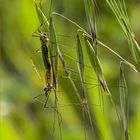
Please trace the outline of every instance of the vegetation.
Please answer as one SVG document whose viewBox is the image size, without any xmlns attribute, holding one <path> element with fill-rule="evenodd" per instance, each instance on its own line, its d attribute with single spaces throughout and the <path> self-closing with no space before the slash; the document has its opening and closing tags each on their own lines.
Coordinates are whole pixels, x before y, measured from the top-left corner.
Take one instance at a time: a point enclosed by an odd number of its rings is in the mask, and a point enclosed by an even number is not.
<svg viewBox="0 0 140 140">
<path fill-rule="evenodd" d="M 40 0 L 32 2 L 26 1 L 19 3 L 16 1 L 11 4 L 6 0 L 1 8 L 1 58 L 2 68 L 0 72 L 2 85 L 1 92 L 1 139 L 5 140 L 12 139 L 32 139 L 36 140 L 45 139 L 73 139 L 77 140 L 90 139 L 98 140 L 102 139 L 109 140 L 128 140 L 133 139 L 138 140 L 140 137 L 139 131 L 140 121 L 139 100 L 140 102 L 140 74 L 140 47 L 138 41 L 140 26 L 140 22 L 132 19 L 139 15 L 136 1 L 125 3 L 125 0 L 98 0 L 100 1 L 86 0 L 66 1 Z"/>
</svg>

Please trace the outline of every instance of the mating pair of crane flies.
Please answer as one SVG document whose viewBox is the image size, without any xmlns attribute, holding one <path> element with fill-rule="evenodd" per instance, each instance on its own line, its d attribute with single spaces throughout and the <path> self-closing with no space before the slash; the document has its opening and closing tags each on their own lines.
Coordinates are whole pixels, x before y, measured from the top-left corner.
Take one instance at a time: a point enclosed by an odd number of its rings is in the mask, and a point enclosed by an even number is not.
<svg viewBox="0 0 140 140">
<path fill-rule="evenodd" d="M 52 89 L 54 89 L 55 91 L 56 85 L 56 78 L 53 74 L 53 81 L 52 80 L 52 73 L 54 74 L 55 73 L 50 70 L 52 70 L 51 61 L 49 58 L 49 52 L 48 47 L 47 45 L 49 40 L 48 39 L 48 34 L 49 33 L 45 32 L 44 33 L 39 30 L 39 27 L 34 33 L 32 36 L 35 37 L 39 37 L 41 42 L 41 49 L 43 60 L 44 65 L 46 73 L 45 76 L 46 83 L 44 89 L 45 94 L 47 98 L 44 106 L 45 108 L 49 97 L 49 95 Z"/>
</svg>

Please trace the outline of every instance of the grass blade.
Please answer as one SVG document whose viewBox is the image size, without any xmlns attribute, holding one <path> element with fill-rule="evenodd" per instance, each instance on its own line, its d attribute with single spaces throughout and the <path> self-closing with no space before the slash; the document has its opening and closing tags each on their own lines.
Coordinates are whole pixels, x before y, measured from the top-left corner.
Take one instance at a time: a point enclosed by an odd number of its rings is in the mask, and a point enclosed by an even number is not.
<svg viewBox="0 0 140 140">
<path fill-rule="evenodd" d="M 76 47 L 77 53 L 77 61 L 78 59 L 77 67 L 78 65 L 78 70 L 82 84 L 81 87 L 82 85 L 82 99 L 84 104 L 82 109 L 83 123 L 84 124 L 86 119 L 86 116 L 89 120 L 90 124 L 92 128 L 92 130 L 94 130 L 93 127 L 91 116 L 91 115 L 88 104 L 87 105 L 87 100 L 85 90 L 85 83 L 84 85 L 85 81 L 84 68 L 84 57 L 83 53 L 82 46 L 80 39 L 80 37 L 77 33 L 77 43 Z M 86 128 L 85 124 L 84 126 L 85 140 L 86 138 L 86 130 L 85 126 Z"/>
<path fill-rule="evenodd" d="M 56 88 L 57 80 L 57 68 L 58 58 L 58 54 L 57 43 L 49 43 L 49 48 L 51 63 L 53 75 L 53 84 Z M 54 27 L 52 22 L 52 18 L 50 18 L 49 31 L 49 38 L 50 42 L 57 42 L 56 39 L 56 37 Z"/>
<path fill-rule="evenodd" d="M 101 83 L 102 88 L 104 91 L 105 92 L 108 94 L 110 94 L 110 92 L 107 85 L 102 72 L 101 65 L 99 59 L 96 54 L 91 44 L 87 39 L 85 36 L 85 39 L 86 49 L 88 53 L 89 59 L 94 70 L 98 78 L 100 85 Z"/>
<path fill-rule="evenodd" d="M 86 13 L 87 20 L 92 34 L 92 32 L 96 32 L 94 31 L 95 29 L 95 12 L 94 1 L 92 0 L 84 0 L 84 4 Z"/>
<path fill-rule="evenodd" d="M 122 61 L 120 64 L 120 72 L 119 87 L 120 101 L 121 106 L 122 118 L 123 124 L 124 134 L 125 140 L 129 140 L 128 124 L 128 99 L 127 94 L 128 94 L 126 81 L 125 78 L 124 73 L 122 67 Z"/>
<path fill-rule="evenodd" d="M 77 62 L 78 66 L 78 69 L 81 81 L 83 84 L 82 83 L 83 93 L 83 99 L 85 100 L 86 97 L 85 92 L 85 84 L 84 86 L 85 81 L 84 68 L 84 59 L 82 47 L 80 40 L 80 38 L 78 34 L 77 36 L 77 46 L 76 44 L 77 48 L 76 46 L 77 53 L 77 57 L 78 63 Z"/>
</svg>

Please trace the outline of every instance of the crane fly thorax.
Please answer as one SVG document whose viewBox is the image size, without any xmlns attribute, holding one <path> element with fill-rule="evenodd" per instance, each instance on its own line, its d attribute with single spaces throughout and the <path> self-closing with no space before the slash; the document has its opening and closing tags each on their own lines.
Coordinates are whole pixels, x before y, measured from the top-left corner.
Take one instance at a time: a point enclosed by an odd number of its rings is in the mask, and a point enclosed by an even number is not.
<svg viewBox="0 0 140 140">
<path fill-rule="evenodd" d="M 40 38 L 41 42 L 43 43 L 47 43 L 49 39 L 48 38 L 48 33 L 46 31 L 45 33 L 41 33 Z"/>
</svg>

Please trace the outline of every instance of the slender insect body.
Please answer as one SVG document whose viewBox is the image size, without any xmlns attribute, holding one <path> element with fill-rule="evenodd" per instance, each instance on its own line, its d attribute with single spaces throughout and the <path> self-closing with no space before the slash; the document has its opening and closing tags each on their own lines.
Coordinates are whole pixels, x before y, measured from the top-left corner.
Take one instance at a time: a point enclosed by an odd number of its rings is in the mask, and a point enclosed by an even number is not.
<svg viewBox="0 0 140 140">
<path fill-rule="evenodd" d="M 53 73 L 53 77 L 52 76 L 51 73 L 52 65 L 49 58 L 49 53 L 47 43 L 49 42 L 48 33 L 46 32 L 41 32 L 38 28 L 35 32 L 35 34 L 33 34 L 33 37 L 39 37 L 41 42 L 41 49 L 43 60 L 44 65 L 46 70 L 45 81 L 46 79 L 46 86 L 48 86 L 48 83 L 50 85 L 53 85 L 54 88 L 56 88 L 56 82 L 55 82 L 56 80 L 54 77 L 54 71 Z M 52 78 L 53 78 L 53 81 L 54 83 L 52 84 Z M 50 87 L 46 88 L 51 90 L 51 89 Z"/>
<path fill-rule="evenodd" d="M 38 29 L 36 30 L 40 33 L 38 34 L 36 33 L 38 32 L 35 32 L 37 35 L 32 35 L 35 37 L 39 37 L 41 42 L 41 48 L 43 60 L 44 65 L 46 72 L 45 77 L 46 83 L 44 89 L 45 95 L 47 98 L 48 101 L 49 94 L 51 91 L 51 89 L 56 87 L 56 86 L 54 87 L 52 83 L 51 70 L 51 63 L 49 59 L 49 53 L 47 44 L 49 40 L 48 38 L 48 34 L 47 32 L 43 32 L 43 33 Z M 47 100 L 46 102 L 44 107 L 46 106 Z"/>
</svg>

